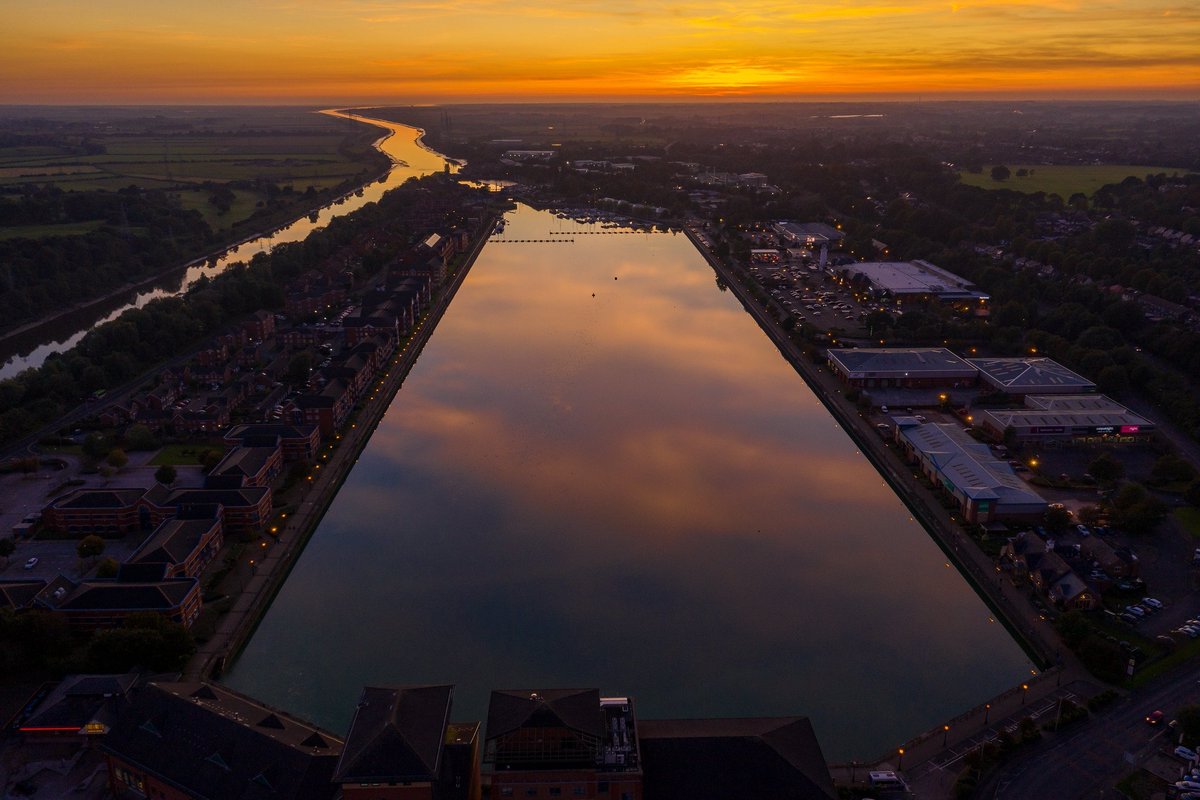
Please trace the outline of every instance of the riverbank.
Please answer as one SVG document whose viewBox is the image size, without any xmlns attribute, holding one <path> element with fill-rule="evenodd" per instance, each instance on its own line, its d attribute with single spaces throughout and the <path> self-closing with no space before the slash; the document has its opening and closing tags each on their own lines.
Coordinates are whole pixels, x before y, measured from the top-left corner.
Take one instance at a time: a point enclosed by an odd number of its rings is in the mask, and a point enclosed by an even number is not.
<svg viewBox="0 0 1200 800">
<path fill-rule="evenodd" d="M 855 404 L 845 399 L 842 386 L 829 370 L 812 362 L 778 321 L 757 303 L 745 285 L 704 243 L 689 226 L 685 231 L 690 240 L 754 318 L 880 474 L 892 487 L 981 597 L 999 616 L 1035 662 L 1044 668 L 1056 662 L 1061 649 L 1055 631 L 1029 607 L 1026 611 L 1006 593 L 989 557 L 981 551 L 928 490 L 913 479 L 908 468 L 883 441 Z"/>
<path fill-rule="evenodd" d="M 495 227 L 498 217 L 494 216 L 484 222 L 481 233 L 464 260 L 414 329 L 379 382 L 379 388 L 352 419 L 351 426 L 342 432 L 324 461 L 314 469 L 312 483 L 274 542 L 253 555 L 251 574 L 230 608 L 217 622 L 214 634 L 200 646 L 183 673 L 188 679 L 217 678 L 244 647 L 286 579 L 391 403 Z"/>
<path fill-rule="evenodd" d="M 218 245 L 180 265 L 173 266 L 138 281 L 131 281 L 95 297 L 75 303 L 51 314 L 0 332 L 0 353 L 14 348 L 14 340 L 43 331 L 71 317 L 117 302 L 118 309 L 99 312 L 103 316 L 90 327 L 100 324 L 125 305 L 136 304 L 140 295 L 177 279 L 182 283 L 188 270 L 227 258 L 236 250 L 249 242 L 271 237 L 315 214 L 344 202 L 366 187 L 385 178 L 392 169 L 390 165 L 373 173 L 363 182 L 336 194 L 332 194 L 300 214 L 293 210 L 277 216 L 277 221 L 269 220 L 265 229 L 248 233 L 238 232 Z M 21 345 L 17 343 L 9 358 L 17 356 Z"/>
</svg>

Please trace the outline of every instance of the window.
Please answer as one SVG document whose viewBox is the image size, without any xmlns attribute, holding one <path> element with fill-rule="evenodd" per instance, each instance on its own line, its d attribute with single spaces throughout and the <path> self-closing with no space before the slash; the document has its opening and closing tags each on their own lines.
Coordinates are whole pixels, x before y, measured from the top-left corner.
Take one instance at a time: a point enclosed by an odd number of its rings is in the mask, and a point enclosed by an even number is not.
<svg viewBox="0 0 1200 800">
<path fill-rule="evenodd" d="M 551 797 L 561 796 L 562 792 L 560 787 L 550 787 L 548 791 Z"/>
<path fill-rule="evenodd" d="M 586 793 L 585 787 L 581 786 L 575 786 L 573 789 L 573 794 L 576 796 L 584 796 Z"/>
<path fill-rule="evenodd" d="M 526 788 L 525 795 L 528 797 L 533 797 L 537 796 L 538 792 L 537 787 Z"/>
<path fill-rule="evenodd" d="M 502 787 L 500 790 L 500 795 L 503 797 L 509 797 L 513 796 L 513 787 Z"/>
</svg>

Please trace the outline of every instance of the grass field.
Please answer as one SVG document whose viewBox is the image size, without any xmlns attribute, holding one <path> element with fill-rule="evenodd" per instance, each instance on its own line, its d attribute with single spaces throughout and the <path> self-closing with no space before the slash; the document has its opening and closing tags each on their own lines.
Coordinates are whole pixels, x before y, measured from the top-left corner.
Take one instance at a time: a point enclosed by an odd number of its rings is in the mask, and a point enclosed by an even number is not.
<svg viewBox="0 0 1200 800">
<path fill-rule="evenodd" d="M 1200 539 L 1200 508 L 1187 506 L 1174 509 L 1173 514 L 1181 529 L 1194 538 Z"/>
<path fill-rule="evenodd" d="M 371 136 L 373 131 L 301 109 L 260 109 L 214 110 L 160 109 L 151 117 L 144 111 L 111 112 L 119 115 L 103 128 L 95 119 L 90 141 L 102 147 L 104 152 L 85 153 L 73 145 L 0 147 L 0 189 L 28 184 L 51 185 L 66 191 L 113 191 L 135 185 L 143 188 L 175 190 L 185 208 L 198 210 L 215 230 L 226 230 L 253 214 L 267 194 L 248 184 L 265 181 L 303 193 L 310 185 L 317 190 L 329 189 L 360 173 L 365 164 L 342 153 L 348 135 Z M 222 184 L 235 181 L 247 182 L 245 188 L 235 188 L 236 199 L 228 213 L 220 214 L 208 201 L 209 192 L 199 186 L 208 182 Z M 84 234 L 89 229 L 82 223 L 75 226 L 41 226 L 1 233 L 4 237 Z M 88 114 L 87 108 L 55 111 L 67 118 Z"/>
<path fill-rule="evenodd" d="M 214 445 L 192 444 L 170 444 L 165 446 L 151 459 L 150 464 L 155 466 L 166 465 L 200 465 L 200 454 L 207 450 L 225 450 L 225 448 Z"/>
<path fill-rule="evenodd" d="M 1012 174 L 1006 181 L 996 181 L 990 176 L 991 165 L 985 166 L 979 175 L 960 171 L 960 178 L 964 184 L 990 189 L 1008 189 L 1032 194 L 1039 192 L 1057 194 L 1065 200 L 1075 193 L 1082 193 L 1089 197 L 1104 185 L 1119 183 L 1130 175 L 1143 179 L 1146 175 L 1162 173 L 1169 175 L 1184 173 L 1179 168 L 1129 165 L 1032 165 L 1017 164 L 1008 166 Z M 1017 177 L 1018 169 L 1030 170 L 1029 176 Z"/>
<path fill-rule="evenodd" d="M 39 239 L 54 236 L 73 236 L 87 233 L 96 229 L 105 223 L 102 219 L 92 221 L 54 225 L 39 225 L 0 227 L 0 241 L 17 238 Z"/>
<path fill-rule="evenodd" d="M 266 194 L 237 188 L 234 192 L 235 198 L 228 212 L 221 214 L 217 208 L 209 202 L 210 192 L 203 190 L 184 190 L 176 193 L 184 210 L 196 210 L 200 212 L 211 227 L 216 231 L 229 229 L 237 222 L 247 218 L 255 212 L 258 203 L 266 200 Z"/>
</svg>

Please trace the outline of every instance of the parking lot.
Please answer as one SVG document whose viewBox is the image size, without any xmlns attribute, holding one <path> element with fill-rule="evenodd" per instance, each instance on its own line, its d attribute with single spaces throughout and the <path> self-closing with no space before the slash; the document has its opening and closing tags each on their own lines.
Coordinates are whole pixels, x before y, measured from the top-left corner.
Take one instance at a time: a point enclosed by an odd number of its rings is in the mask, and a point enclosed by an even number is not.
<svg viewBox="0 0 1200 800">
<path fill-rule="evenodd" d="M 37 514 L 56 497 L 82 487 L 153 487 L 156 468 L 148 463 L 155 453 L 149 452 L 129 453 L 130 463 L 111 478 L 83 471 L 78 457 L 68 456 L 57 459 L 62 467 L 44 459 L 37 472 L 26 474 L 17 472 L 0 475 L 0 535 L 11 536 L 13 528 L 24 519 Z M 76 553 L 77 540 L 35 539 L 17 538 L 15 551 L 6 563 L 0 559 L 0 580 L 50 579 L 61 573 L 76 580 L 91 571 L 100 559 L 91 559 L 82 565 Z M 121 540 L 107 540 L 103 558 L 111 557 L 119 561 L 130 555 L 145 537 L 141 533 Z M 201 485 L 203 477 L 200 467 L 178 467 L 177 486 Z M 39 559 L 32 569 L 23 568 L 30 558 Z"/>
</svg>

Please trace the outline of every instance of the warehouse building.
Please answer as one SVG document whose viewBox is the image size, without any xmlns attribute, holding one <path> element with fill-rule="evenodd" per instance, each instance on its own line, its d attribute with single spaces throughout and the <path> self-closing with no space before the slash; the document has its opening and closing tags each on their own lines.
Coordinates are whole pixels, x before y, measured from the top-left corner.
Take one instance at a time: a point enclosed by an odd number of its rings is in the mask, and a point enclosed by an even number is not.
<svg viewBox="0 0 1200 800">
<path fill-rule="evenodd" d="M 827 352 L 828 362 L 834 374 L 849 385 L 863 388 L 884 387 L 927 388 L 932 387 L 956 387 L 970 385 L 976 381 L 978 370 L 946 348 L 857 348 L 853 349 L 834 349 Z"/>
<path fill-rule="evenodd" d="M 1055 441 L 1068 441 L 1082 444 L 1139 441 L 1149 437 L 1156 429 L 1153 422 L 1130 411 L 1120 404 L 1103 395 L 1031 395 L 1025 397 L 1025 408 L 976 410 L 973 414 L 975 425 L 990 437 L 1000 441 L 1009 435 L 1019 443 Z"/>
<path fill-rule="evenodd" d="M 896 438 L 910 461 L 916 464 L 931 482 L 954 498 L 967 520 L 983 524 L 999 520 L 1040 520 L 1046 512 L 1047 502 L 1020 479 L 1006 462 L 996 459 L 986 445 L 973 439 L 959 426 L 952 424 L 921 423 L 912 417 L 897 417 L 894 421 L 897 429 Z"/>
<path fill-rule="evenodd" d="M 1011 357 L 1007 358 L 983 358 L 969 359 L 968 362 L 978 368 L 981 382 L 995 392 L 1009 395 L 1015 398 L 1022 398 L 1027 395 L 1078 394 L 1095 392 L 1097 385 L 1047 357 Z"/>
<path fill-rule="evenodd" d="M 864 289 L 880 297 L 888 297 L 900 302 L 922 302 L 934 300 L 974 308 L 982 308 L 990 296 L 982 292 L 970 281 L 923 260 L 902 262 L 869 262 L 849 264 L 838 269 L 843 277 L 858 289 Z"/>
</svg>

